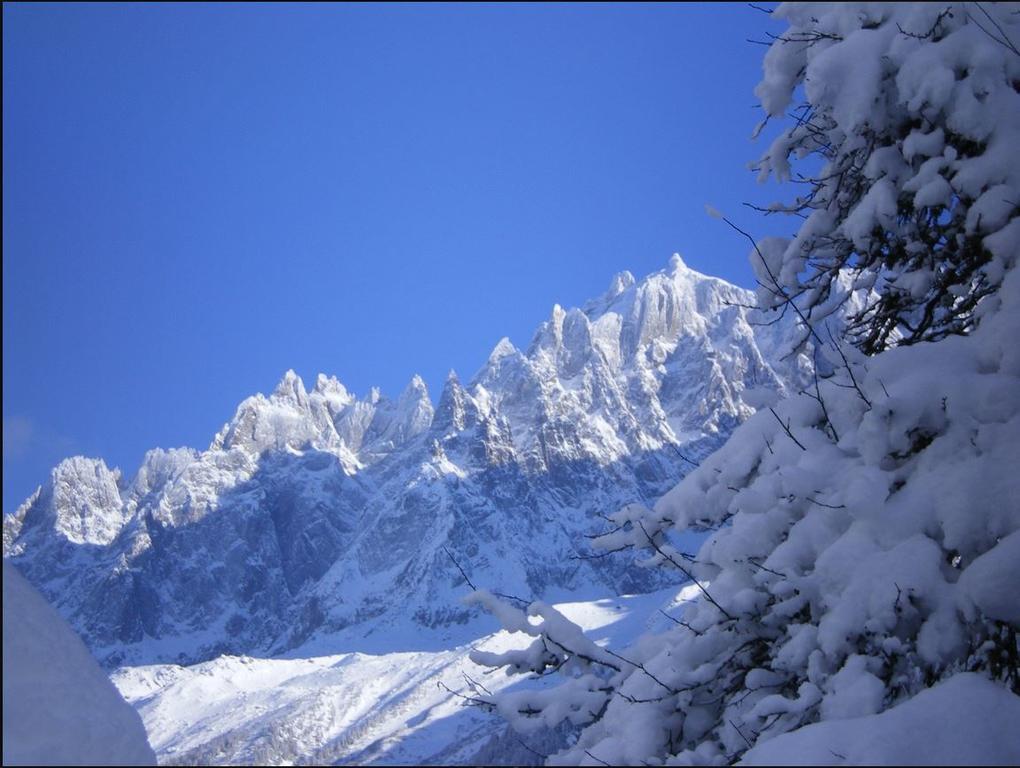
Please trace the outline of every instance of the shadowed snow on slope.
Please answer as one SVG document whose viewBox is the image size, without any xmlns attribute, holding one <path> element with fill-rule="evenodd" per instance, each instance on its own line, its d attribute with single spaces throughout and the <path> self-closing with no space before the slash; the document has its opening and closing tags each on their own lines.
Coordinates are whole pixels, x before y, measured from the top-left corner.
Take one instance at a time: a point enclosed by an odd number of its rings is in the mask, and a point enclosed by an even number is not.
<svg viewBox="0 0 1020 768">
<path fill-rule="evenodd" d="M 3 564 L 3 765 L 155 765 L 155 758 L 139 716 L 124 700 L 82 643 L 45 599 L 8 563 Z"/>
<path fill-rule="evenodd" d="M 472 648 L 503 650 L 521 645 L 520 636 L 495 631 L 490 618 L 484 626 L 450 628 L 429 650 L 398 650 L 403 636 L 415 631 L 410 621 L 381 638 L 369 628 L 351 627 L 318 646 L 303 647 L 278 658 L 225 656 L 190 667 L 167 665 L 120 668 L 112 677 L 124 696 L 139 709 L 162 764 L 352 763 L 357 764 L 473 764 L 480 749 L 485 761 L 540 762 L 531 750 L 549 752 L 562 747 L 565 734 L 530 734 L 526 740 L 504 733 L 501 719 L 485 709 L 466 705 L 462 697 L 519 684 L 515 679 L 480 668 L 467 658 Z M 671 588 L 654 594 L 561 604 L 557 607 L 601 643 L 626 644 L 639 632 L 671 622 L 657 611 L 661 608 L 676 617 L 692 590 Z"/>
</svg>

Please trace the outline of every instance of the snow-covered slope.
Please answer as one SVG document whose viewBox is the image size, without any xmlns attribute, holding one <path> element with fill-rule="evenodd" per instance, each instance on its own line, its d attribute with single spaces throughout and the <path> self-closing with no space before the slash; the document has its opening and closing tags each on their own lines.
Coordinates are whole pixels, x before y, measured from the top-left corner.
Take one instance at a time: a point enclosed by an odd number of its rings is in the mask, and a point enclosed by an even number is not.
<svg viewBox="0 0 1020 768">
<path fill-rule="evenodd" d="M 411 616 L 419 627 L 441 627 L 475 619 L 458 601 L 465 585 L 455 561 L 477 585 L 528 598 L 644 591 L 664 584 L 656 575 L 632 569 L 625 557 L 584 558 L 584 536 L 603 526 L 599 518 L 630 502 L 652 503 L 754 411 L 745 396 L 749 389 L 785 390 L 805 375 L 806 360 L 781 355 L 790 325 L 754 326 L 747 320 L 751 293 L 693 271 L 676 255 L 666 269 L 636 284 L 628 272 L 615 277 L 608 292 L 580 309 L 555 308 L 525 351 L 503 339 L 468 385 L 451 374 L 434 408 L 422 380 L 416 376 L 395 402 L 374 391 L 365 399 L 355 398 L 337 379 L 320 375 L 311 391 L 290 371 L 271 395 L 247 398 L 205 451 L 155 449 L 130 480 L 98 460 L 76 457 L 59 464 L 46 484 L 4 521 L 4 554 L 49 597 L 105 664 L 203 660 L 224 653 L 276 653 L 356 624 L 380 625 Z"/>
<path fill-rule="evenodd" d="M 3 765 L 155 765 L 155 758 L 138 713 L 126 703 L 79 639 L 41 595 L 8 563 L 3 564 Z"/>
<path fill-rule="evenodd" d="M 512 735 L 494 712 L 465 704 L 465 699 L 483 690 L 499 691 L 517 681 L 473 664 L 467 656 L 474 647 L 498 652 L 523 645 L 527 639 L 505 632 L 491 633 L 479 633 L 462 626 L 451 630 L 438 648 L 416 645 L 410 632 L 400 637 L 404 644 L 376 649 L 376 640 L 353 627 L 334 638 L 330 655 L 309 656 L 302 652 L 271 659 L 227 655 L 194 666 L 160 665 L 121 668 L 113 674 L 114 683 L 141 714 L 162 764 L 473 764 L 499 762 L 539 764 L 539 755 L 563 746 L 561 734 L 532 734 L 524 741 Z M 588 631 L 596 641 L 623 645 L 641 632 L 671 623 L 659 610 L 676 617 L 697 588 L 673 588 L 646 595 L 561 604 L 556 607 Z"/>
</svg>

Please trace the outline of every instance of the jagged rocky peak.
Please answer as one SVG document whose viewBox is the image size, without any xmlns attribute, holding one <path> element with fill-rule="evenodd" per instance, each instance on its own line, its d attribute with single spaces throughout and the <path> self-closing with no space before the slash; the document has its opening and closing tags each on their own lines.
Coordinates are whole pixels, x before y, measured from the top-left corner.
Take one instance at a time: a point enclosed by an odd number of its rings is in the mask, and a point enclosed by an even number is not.
<svg viewBox="0 0 1020 768">
<path fill-rule="evenodd" d="M 320 372 L 317 377 L 316 381 L 312 394 L 323 398 L 338 411 L 342 408 L 350 404 L 354 399 L 343 384 L 334 376 L 328 376 Z"/>
<path fill-rule="evenodd" d="M 571 379 L 583 370 L 591 355 L 592 349 L 592 332 L 590 320 L 582 310 L 575 308 L 564 310 L 560 305 L 556 304 L 549 319 L 540 326 L 533 339 L 526 356 L 540 366 L 542 378 L 555 377 L 565 379 Z M 549 371 L 544 370 L 549 366 L 553 366 Z"/>
<path fill-rule="evenodd" d="M 715 327 L 722 325 L 724 334 L 730 323 L 741 319 L 735 315 L 726 319 L 720 315 L 733 304 L 749 303 L 748 293 L 720 280 L 703 275 L 688 267 L 679 254 L 674 254 L 667 268 L 637 283 L 629 272 L 618 273 L 602 296 L 584 305 L 583 309 L 566 309 L 556 304 L 549 318 L 539 326 L 526 354 L 531 361 L 551 363 L 558 378 L 570 379 L 594 365 L 604 365 L 614 372 L 634 365 L 661 364 L 683 337 L 699 337 L 709 335 Z M 500 354 L 492 353 L 488 365 L 491 370 L 507 351 L 500 350 Z"/>
<path fill-rule="evenodd" d="M 555 303 L 552 309 L 550 318 L 542 323 L 537 330 L 529 350 L 529 356 L 541 350 L 554 350 L 562 346 L 562 330 L 566 313 L 559 303 Z"/>
<path fill-rule="evenodd" d="M 308 407 L 308 395 L 301 377 L 292 369 L 288 369 L 277 385 L 270 399 L 289 404 L 295 407 L 304 409 Z"/>
<path fill-rule="evenodd" d="M 455 371 L 451 369 L 448 374 L 434 417 L 433 427 L 441 433 L 460 432 L 476 423 L 479 416 L 479 410 L 474 400 L 461 383 L 459 377 Z"/>
<path fill-rule="evenodd" d="M 363 433 L 360 445 L 366 459 L 375 458 L 389 453 L 429 428 L 432 423 L 434 412 L 424 380 L 416 373 L 395 402 L 381 396 L 376 388 L 369 395 L 368 404 L 374 409 Z"/>
<path fill-rule="evenodd" d="M 223 427 L 210 446 L 211 450 L 241 449 L 255 457 L 268 449 L 283 449 L 289 446 L 298 447 L 316 436 L 313 424 L 304 418 L 308 405 L 306 392 L 303 403 L 298 398 L 298 391 L 285 389 L 281 392 L 279 388 L 268 399 L 260 394 L 243 401 L 232 420 Z"/>
<path fill-rule="evenodd" d="M 87 545 L 106 545 L 114 540 L 126 521 L 120 491 L 121 474 L 119 469 L 109 469 L 103 460 L 76 456 L 64 460 L 52 470 L 49 478 L 42 488 L 32 509 L 26 510 L 29 515 L 37 510 L 51 517 L 52 530 L 72 544 Z"/>
<path fill-rule="evenodd" d="M 139 469 L 131 483 L 129 490 L 133 497 L 140 499 L 155 491 L 160 490 L 181 475 L 184 470 L 198 459 L 200 454 L 193 449 L 184 447 L 167 449 L 157 448 L 146 452 Z"/>
<path fill-rule="evenodd" d="M 25 550 L 26 543 L 22 534 L 26 516 L 30 510 L 34 508 L 39 500 L 42 493 L 42 486 L 39 486 L 13 513 L 5 514 L 3 520 L 3 558 L 19 555 Z"/>
<path fill-rule="evenodd" d="M 334 420 L 334 425 L 341 442 L 356 454 L 361 451 L 366 433 L 371 425 L 377 410 L 378 399 L 373 400 L 371 397 L 364 400 L 355 400 L 346 408 L 339 413 Z"/>
<path fill-rule="evenodd" d="M 625 270 L 616 274 L 613 278 L 608 292 L 606 297 L 614 298 L 628 288 L 635 284 L 635 279 L 633 275 L 630 271 Z"/>
<path fill-rule="evenodd" d="M 434 411 L 424 380 L 419 376 L 414 376 L 396 402 L 386 397 L 374 386 L 364 399 L 357 399 L 335 378 L 320 374 L 311 393 L 306 391 L 299 375 L 289 369 L 268 399 L 259 394 L 244 401 L 235 415 L 213 442 L 212 450 L 244 449 L 254 456 L 268 449 L 311 447 L 338 455 L 346 468 L 354 470 L 387 454 L 431 426 Z"/>
<path fill-rule="evenodd" d="M 260 393 L 243 400 L 234 416 L 217 434 L 210 446 L 211 451 L 239 449 L 254 457 L 267 450 L 297 449 L 308 446 L 339 452 L 343 441 L 339 431 L 339 421 L 357 402 L 337 379 L 320 374 L 312 391 L 307 391 L 300 376 L 292 370 L 288 370 L 268 398 Z"/>
<path fill-rule="evenodd" d="M 679 254 L 674 254 L 667 268 L 625 288 L 614 296 L 612 291 L 600 300 L 585 308 L 587 313 L 597 328 L 595 332 L 599 345 L 610 358 L 616 357 L 616 341 L 619 340 L 619 363 L 624 364 L 638 356 L 646 356 L 656 344 L 665 349 L 671 349 L 681 337 L 707 336 L 713 327 L 730 322 L 733 318 L 723 318 L 719 314 L 731 304 L 750 303 L 747 292 L 718 279 L 706 276 L 688 267 Z"/>
<path fill-rule="evenodd" d="M 487 363 L 492 364 L 497 363 L 508 357 L 520 356 L 520 351 L 512 343 L 508 337 L 502 337 L 490 353 Z"/>
<path fill-rule="evenodd" d="M 609 306 L 611 302 L 635 284 L 635 279 L 632 273 L 628 269 L 615 274 L 610 283 L 609 287 L 605 293 L 598 297 L 588 301 L 583 307 L 583 311 L 589 315 L 601 313 Z"/>
<path fill-rule="evenodd" d="M 426 383 L 419 374 L 415 374 L 406 386 L 398 399 L 398 403 L 402 406 L 411 406 L 416 407 L 421 404 L 426 403 L 431 404 Z"/>
<path fill-rule="evenodd" d="M 534 385 L 531 367 L 526 357 L 507 337 L 503 337 L 492 350 L 486 362 L 473 378 L 470 390 L 482 414 L 488 416 L 501 399 L 522 399 L 522 389 L 530 387 L 532 395 L 537 394 L 537 389 Z"/>
<path fill-rule="evenodd" d="M 408 439 L 425 431 L 431 426 L 434 415 L 434 409 L 430 399 L 426 384 L 420 375 L 415 374 L 401 395 L 397 403 L 397 421 L 401 426 L 404 438 Z"/>
</svg>

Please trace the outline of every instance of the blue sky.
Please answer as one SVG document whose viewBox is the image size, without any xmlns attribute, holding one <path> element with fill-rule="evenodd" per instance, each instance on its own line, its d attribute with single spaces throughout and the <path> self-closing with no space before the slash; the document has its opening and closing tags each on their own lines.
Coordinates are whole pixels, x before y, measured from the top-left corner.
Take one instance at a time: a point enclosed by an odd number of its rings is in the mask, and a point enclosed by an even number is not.
<svg viewBox="0 0 1020 768">
<path fill-rule="evenodd" d="M 523 347 L 554 304 L 576 305 L 606 289 L 613 274 L 627 268 L 639 276 L 663 268 L 675 250 L 699 270 L 751 285 L 746 242 L 703 211 L 710 202 L 760 235 L 788 231 L 789 222 L 766 221 L 740 204 L 773 199 L 789 191 L 757 185 L 745 165 L 764 149 L 748 139 L 759 115 L 753 94 L 765 48 L 745 41 L 762 37 L 770 19 L 745 5 L 312 6 L 3 5 L 3 509 L 11 512 L 62 457 L 76 453 L 101 457 L 131 473 L 150 446 L 205 445 L 245 395 L 270 390 L 288 367 L 311 382 L 318 371 L 333 373 L 359 395 L 375 384 L 395 397 L 414 373 L 422 373 L 435 399 L 449 368 L 469 378 L 504 334 Z"/>
</svg>

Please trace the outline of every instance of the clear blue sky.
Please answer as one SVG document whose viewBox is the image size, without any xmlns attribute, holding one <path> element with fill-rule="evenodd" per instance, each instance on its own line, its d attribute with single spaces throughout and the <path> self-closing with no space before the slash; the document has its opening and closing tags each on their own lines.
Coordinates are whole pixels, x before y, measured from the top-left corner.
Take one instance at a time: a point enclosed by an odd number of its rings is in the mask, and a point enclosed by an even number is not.
<svg viewBox="0 0 1020 768">
<path fill-rule="evenodd" d="M 676 250 L 694 267 L 749 286 L 747 244 L 703 210 L 709 202 L 761 234 L 778 230 L 739 203 L 772 199 L 786 190 L 757 186 L 745 165 L 764 148 L 748 139 L 759 116 L 753 94 L 765 48 L 747 43 L 774 23 L 746 5 L 560 6 L 3 5 L 3 506 L 11 512 L 63 455 L 99 455 L 131 474 L 149 446 L 206 445 L 245 395 L 270 389 L 290 366 L 310 384 L 318 370 L 334 374 L 360 395 L 375 384 L 394 397 L 416 371 L 424 376 L 435 398 L 450 367 L 470 378 L 502 335 L 523 347 L 555 302 L 573 306 L 604 291 L 614 273 L 627 268 L 639 276 L 663 268 Z"/>
</svg>

